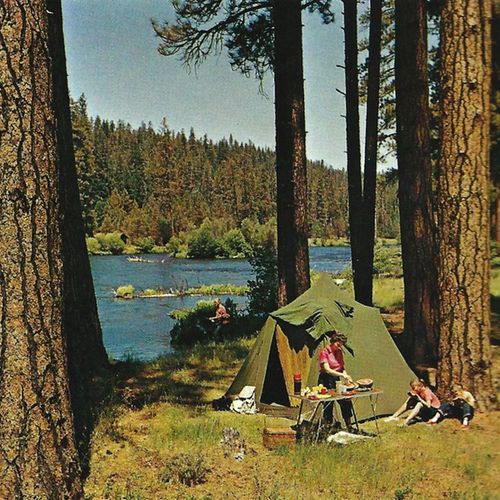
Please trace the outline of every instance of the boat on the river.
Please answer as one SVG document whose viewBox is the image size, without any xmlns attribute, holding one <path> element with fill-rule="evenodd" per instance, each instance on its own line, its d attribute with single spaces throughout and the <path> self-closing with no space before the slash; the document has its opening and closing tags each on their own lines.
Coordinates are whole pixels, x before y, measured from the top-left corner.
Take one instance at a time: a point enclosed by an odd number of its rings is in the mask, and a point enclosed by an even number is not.
<svg viewBox="0 0 500 500">
<path fill-rule="evenodd" d="M 131 256 L 133 257 L 128 257 L 127 260 L 129 262 L 135 262 L 150 263 L 154 263 L 154 261 L 153 260 L 145 259 L 141 257 L 135 257 Z"/>
</svg>

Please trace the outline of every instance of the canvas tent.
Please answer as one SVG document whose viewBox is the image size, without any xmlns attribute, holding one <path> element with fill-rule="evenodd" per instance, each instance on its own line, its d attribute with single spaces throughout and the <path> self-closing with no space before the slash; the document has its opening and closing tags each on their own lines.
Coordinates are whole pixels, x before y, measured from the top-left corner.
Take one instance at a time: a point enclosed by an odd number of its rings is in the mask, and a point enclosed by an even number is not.
<svg viewBox="0 0 500 500">
<path fill-rule="evenodd" d="M 368 377 L 374 380 L 375 387 L 384 390 L 377 404 L 377 415 L 390 414 L 399 407 L 407 395 L 409 381 L 415 376 L 406 363 L 387 330 L 378 309 L 365 306 L 355 301 L 349 293 L 339 288 L 329 274 L 323 273 L 306 292 L 289 304 L 270 314 L 244 363 L 225 396 L 235 396 L 246 385 L 255 386 L 257 403 L 293 406 L 297 401 L 287 395 L 293 393 L 293 373 L 301 373 L 303 386 L 317 385 L 319 370 L 318 356 L 319 350 L 328 344 L 327 331 L 335 329 L 346 334 L 348 338 L 348 346 L 352 349 L 354 356 L 344 351 L 347 372 L 355 379 Z M 357 402 L 357 414 L 360 419 L 372 414 L 367 402 Z"/>
</svg>

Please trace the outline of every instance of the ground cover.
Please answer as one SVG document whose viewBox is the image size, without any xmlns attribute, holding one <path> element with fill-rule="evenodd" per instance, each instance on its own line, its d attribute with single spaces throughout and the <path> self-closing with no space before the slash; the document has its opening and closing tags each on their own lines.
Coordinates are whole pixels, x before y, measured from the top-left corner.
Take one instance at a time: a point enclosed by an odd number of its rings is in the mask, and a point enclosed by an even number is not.
<svg viewBox="0 0 500 500">
<path fill-rule="evenodd" d="M 498 428 L 500 423 L 500 412 L 478 415 L 469 431 L 463 432 L 457 422 L 447 421 L 434 428 L 421 424 L 403 430 L 392 423 L 380 423 L 382 433 L 380 438 L 343 447 L 339 445 L 298 445 L 294 448 L 266 449 L 262 443 L 263 427 L 277 427 L 291 424 L 287 420 L 260 415 L 244 416 L 211 410 L 210 402 L 225 391 L 250 347 L 251 338 L 219 344 L 198 345 L 148 364 L 129 362 L 121 365 L 113 394 L 106 405 L 94 435 L 90 474 L 86 482 L 86 498 L 135 499 L 217 499 L 222 498 L 282 499 L 341 498 L 345 499 L 374 498 L 414 499 L 419 498 L 499 498 Z M 224 449 L 220 442 L 225 427 L 237 428 L 246 446 L 243 460 L 235 460 L 235 450 Z M 499 348 L 495 348 L 495 377 L 498 382 L 500 359 Z"/>
<path fill-rule="evenodd" d="M 104 405 L 93 438 L 90 471 L 85 487 L 87 499 L 220 499 L 237 497 L 243 499 L 302 499 L 339 497 L 344 499 L 383 498 L 405 499 L 438 498 L 489 499 L 500 498 L 498 447 L 499 412 L 478 415 L 469 431 L 464 432 L 457 421 L 447 421 L 435 427 L 420 424 L 402 430 L 393 423 L 381 423 L 381 438 L 342 447 L 328 444 L 306 445 L 268 450 L 262 444 L 263 428 L 289 426 L 291 421 L 263 415 L 245 416 L 212 410 L 210 402 L 225 392 L 250 348 L 253 339 L 241 338 L 223 343 L 197 344 L 149 363 L 130 361 L 118 365 L 112 391 Z M 375 279 L 375 303 L 383 309 L 384 320 L 392 334 L 400 333 L 403 327 L 402 296 L 402 280 L 395 278 Z M 500 338 L 499 326 L 500 276 L 499 267 L 493 267 L 491 288 L 493 327 L 493 340 Z M 243 460 L 235 460 L 235 451 L 220 446 L 223 428 L 236 428 L 246 444 Z M 493 377 L 498 391 L 500 384 L 500 347 L 493 345 Z M 372 430 L 374 423 L 367 423 L 365 429 Z"/>
</svg>

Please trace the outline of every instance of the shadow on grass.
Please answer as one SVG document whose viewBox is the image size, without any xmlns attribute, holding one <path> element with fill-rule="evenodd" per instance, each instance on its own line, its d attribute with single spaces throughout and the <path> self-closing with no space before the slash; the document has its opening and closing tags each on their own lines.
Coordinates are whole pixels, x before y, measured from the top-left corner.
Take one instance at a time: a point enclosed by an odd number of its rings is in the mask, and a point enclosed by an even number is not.
<svg viewBox="0 0 500 500">
<path fill-rule="evenodd" d="M 212 343 L 205 345 L 198 344 L 148 362 L 131 358 L 113 363 L 113 374 L 106 380 L 99 380 L 101 399 L 97 406 L 99 415 L 109 414 L 112 408 L 122 405 L 131 409 L 142 409 L 145 405 L 161 401 L 167 401 L 195 407 L 211 403 L 207 399 L 207 392 L 221 390 L 224 380 L 229 378 L 249 352 L 250 341 L 236 340 L 222 344 Z"/>
</svg>

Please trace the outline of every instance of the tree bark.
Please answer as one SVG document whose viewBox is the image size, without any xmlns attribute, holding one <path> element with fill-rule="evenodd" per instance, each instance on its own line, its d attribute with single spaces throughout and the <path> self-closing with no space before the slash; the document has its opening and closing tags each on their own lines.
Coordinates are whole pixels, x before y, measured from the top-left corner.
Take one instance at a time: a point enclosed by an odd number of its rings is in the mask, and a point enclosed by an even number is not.
<svg viewBox="0 0 500 500">
<path fill-rule="evenodd" d="M 302 39 L 301 6 L 300 0 L 275 0 L 272 9 L 274 28 L 274 73 L 275 95 L 276 147 L 278 246 L 278 302 L 280 306 L 289 303 L 309 288 L 310 284 L 307 211 L 307 185 L 305 139 L 304 89 L 303 82 Z"/>
<path fill-rule="evenodd" d="M 360 270 L 358 277 L 358 292 L 355 299 L 366 305 L 373 306 L 373 270 L 375 235 L 376 180 L 377 176 L 378 129 L 380 80 L 381 43 L 382 23 L 382 0 L 370 0 L 369 58 L 368 64 L 367 106 L 364 167 L 362 212 L 360 217 L 361 231 L 363 242 L 360 249 L 361 257 L 359 264 Z"/>
<path fill-rule="evenodd" d="M 63 326 L 63 267 L 61 246 L 59 184 L 56 144 L 56 121 L 53 106 L 54 94 L 48 44 L 48 24 L 46 2 L 39 0 L 5 0 L 0 6 L 0 159 L 0 286 L 0 498 L 80 498 L 82 494 L 78 453 L 76 449 L 67 372 L 67 354 Z"/>
<path fill-rule="evenodd" d="M 363 197 L 362 188 L 360 140 L 359 99 L 358 64 L 357 57 L 358 51 L 357 28 L 357 0 L 343 0 L 344 6 L 345 65 L 346 103 L 346 129 L 347 151 L 348 194 L 349 202 L 349 226 L 355 299 L 361 301 L 363 294 L 363 277 L 364 269 L 362 263 L 363 257 L 362 253 L 363 239 L 361 220 Z"/>
<path fill-rule="evenodd" d="M 491 47 L 490 30 L 491 0 L 450 1 L 443 4 L 441 15 L 441 119 L 438 188 L 439 298 L 439 325 L 438 388 L 445 395 L 454 385 L 459 383 L 476 395 L 480 409 L 492 407 L 495 399 L 491 375 L 489 278 L 490 274 L 489 243 L 489 146 Z"/>
<path fill-rule="evenodd" d="M 425 0 L 396 0 L 395 7 L 396 38 L 395 43 L 395 68 L 397 135 L 397 149 L 399 180 L 399 201 L 404 287 L 405 318 L 404 335 L 405 357 L 414 365 L 436 366 L 437 360 L 436 300 L 437 276 L 436 261 L 435 228 L 432 201 L 432 168 L 430 150 L 430 116 L 428 86 L 427 19 Z"/>
<path fill-rule="evenodd" d="M 63 327 L 68 343 L 69 377 L 76 436 L 79 451 L 82 459 L 88 458 L 88 451 L 92 429 L 92 379 L 99 371 L 108 367 L 108 358 L 104 348 L 88 254 L 85 241 L 85 233 L 78 186 L 72 136 L 72 130 L 66 66 L 61 0 L 47 0 L 47 8 L 49 12 L 49 47 L 52 66 L 52 73 L 55 96 L 54 109 L 56 116 L 60 198 L 62 214 L 61 227 L 64 280 Z"/>
</svg>

